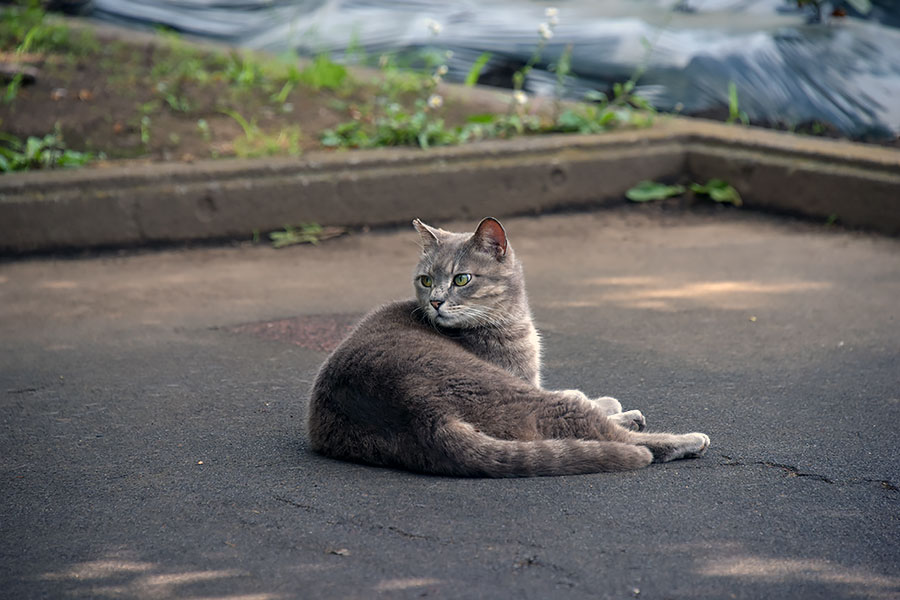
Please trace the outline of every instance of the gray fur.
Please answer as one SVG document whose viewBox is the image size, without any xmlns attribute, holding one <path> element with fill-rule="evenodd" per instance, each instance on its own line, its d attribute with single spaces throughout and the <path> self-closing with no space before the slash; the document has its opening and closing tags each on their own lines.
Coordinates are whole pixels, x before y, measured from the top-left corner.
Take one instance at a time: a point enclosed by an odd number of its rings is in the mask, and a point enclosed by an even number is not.
<svg viewBox="0 0 900 600">
<path fill-rule="evenodd" d="M 314 450 L 334 458 L 445 475 L 502 477 L 575 474 L 640 468 L 653 462 L 701 455 L 709 445 L 709 437 L 699 433 L 685 434 L 643 433 L 644 418 L 640 411 L 621 412 L 621 404 L 609 396 L 592 400 L 577 390 L 550 391 L 540 387 L 540 344 L 527 301 L 522 269 L 499 221 L 484 218 L 474 234 L 451 233 L 414 221 L 423 243 L 423 252 L 414 274 L 415 300 L 390 304 L 371 312 L 327 359 L 316 378 L 310 402 L 308 433 Z M 453 285 L 455 275 L 471 274 L 467 284 Z"/>
</svg>

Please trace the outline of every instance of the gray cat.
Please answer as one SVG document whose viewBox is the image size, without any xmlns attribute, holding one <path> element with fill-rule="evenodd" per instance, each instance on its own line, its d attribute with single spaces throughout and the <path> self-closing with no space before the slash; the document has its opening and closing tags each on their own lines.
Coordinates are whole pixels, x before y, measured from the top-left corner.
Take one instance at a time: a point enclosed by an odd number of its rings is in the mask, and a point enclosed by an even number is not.
<svg viewBox="0 0 900 600">
<path fill-rule="evenodd" d="M 710 443 L 707 434 L 643 433 L 645 420 L 639 410 L 624 412 L 616 398 L 590 399 L 578 390 L 551 391 L 540 387 L 540 344 L 527 301 L 523 273 L 500 222 L 486 217 L 473 234 L 452 233 L 414 221 L 423 243 L 423 253 L 414 274 L 415 300 L 389 304 L 370 313 L 327 359 L 317 375 L 309 406 L 309 434 L 313 450 L 334 458 L 444 475 L 501 477 L 562 475 L 634 469 L 658 462 L 702 455 Z"/>
</svg>

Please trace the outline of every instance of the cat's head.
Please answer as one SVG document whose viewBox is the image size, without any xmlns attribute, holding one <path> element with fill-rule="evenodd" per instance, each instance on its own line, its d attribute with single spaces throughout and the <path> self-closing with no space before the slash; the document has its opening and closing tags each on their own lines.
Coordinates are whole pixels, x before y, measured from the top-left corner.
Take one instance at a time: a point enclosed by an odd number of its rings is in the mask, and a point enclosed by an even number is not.
<svg viewBox="0 0 900 600">
<path fill-rule="evenodd" d="M 514 255 L 503 227 L 496 219 L 489 217 L 482 220 L 474 233 L 454 233 L 431 227 L 416 219 L 413 223 L 422 240 L 423 252 L 414 275 L 414 286 L 420 309 L 429 321 L 445 328 L 464 329 L 483 327 L 501 327 L 527 316 L 528 310 L 522 270 Z"/>
</svg>

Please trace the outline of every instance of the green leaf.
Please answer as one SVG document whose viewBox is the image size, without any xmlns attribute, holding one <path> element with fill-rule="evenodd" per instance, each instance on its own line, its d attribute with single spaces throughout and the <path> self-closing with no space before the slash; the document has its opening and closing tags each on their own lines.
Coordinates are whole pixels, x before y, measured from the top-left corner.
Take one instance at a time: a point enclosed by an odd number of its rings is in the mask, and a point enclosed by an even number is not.
<svg viewBox="0 0 900 600">
<path fill-rule="evenodd" d="M 668 185 L 652 181 L 645 180 L 640 182 L 625 193 L 627 199 L 633 202 L 646 202 L 663 199 L 684 193 L 685 189 L 682 185 Z"/>
<path fill-rule="evenodd" d="M 588 90 L 584 95 L 584 100 L 592 102 L 607 102 L 608 98 L 606 94 L 597 90 Z"/>
<path fill-rule="evenodd" d="M 327 147 L 335 147 L 339 146 L 344 142 L 344 138 L 340 136 L 333 130 L 330 129 L 323 132 L 320 140 L 323 145 Z"/>
<path fill-rule="evenodd" d="M 492 53 L 488 52 L 484 52 L 476 59 L 469 71 L 465 79 L 464 84 L 467 87 L 473 87 L 477 82 L 483 69 L 492 56 Z"/>
<path fill-rule="evenodd" d="M 709 196 L 714 202 L 731 204 L 737 207 L 742 205 L 742 199 L 738 191 L 732 186 L 725 181 L 720 179 L 710 179 L 707 183 L 703 185 L 695 183 L 691 184 L 690 188 L 694 193 Z"/>
<path fill-rule="evenodd" d="M 42 151 L 44 146 L 43 141 L 39 138 L 32 136 L 26 140 L 24 153 L 27 160 L 34 160 L 38 158 Z"/>
<path fill-rule="evenodd" d="M 57 160 L 56 165 L 69 168 L 83 166 L 92 160 L 92 155 L 89 153 L 83 153 L 69 150 L 65 150 Z"/>
</svg>

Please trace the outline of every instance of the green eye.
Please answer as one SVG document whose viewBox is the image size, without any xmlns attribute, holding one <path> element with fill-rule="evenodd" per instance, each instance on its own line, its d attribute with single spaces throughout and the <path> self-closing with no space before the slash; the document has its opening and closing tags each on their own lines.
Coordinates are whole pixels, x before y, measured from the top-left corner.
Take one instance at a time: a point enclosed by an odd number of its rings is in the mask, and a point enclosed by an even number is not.
<svg viewBox="0 0 900 600">
<path fill-rule="evenodd" d="M 473 275 L 466 273 L 462 273 L 456 275 L 453 280 L 454 285 L 459 286 L 459 287 L 464 286 L 471 281 Z"/>
<path fill-rule="evenodd" d="M 431 276 L 426 275 L 422 275 L 419 279 L 422 286 L 429 288 L 433 286 L 433 280 Z"/>
</svg>

